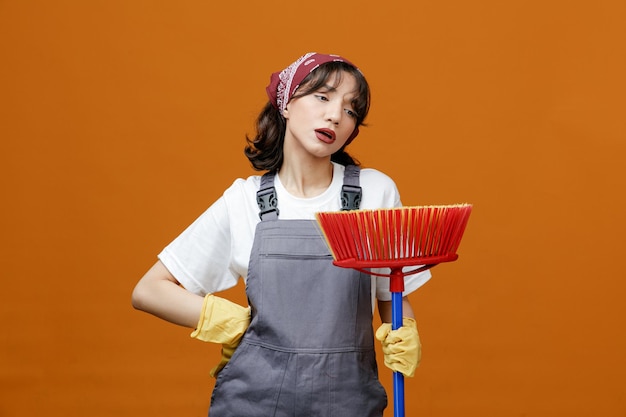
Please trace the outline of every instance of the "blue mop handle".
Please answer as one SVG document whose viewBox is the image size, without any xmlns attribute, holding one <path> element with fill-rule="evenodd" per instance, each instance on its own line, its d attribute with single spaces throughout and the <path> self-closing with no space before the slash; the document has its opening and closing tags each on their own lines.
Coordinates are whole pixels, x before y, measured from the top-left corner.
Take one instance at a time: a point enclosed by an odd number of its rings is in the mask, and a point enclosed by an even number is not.
<svg viewBox="0 0 626 417">
<path fill-rule="evenodd" d="M 392 298 L 392 330 L 396 330 L 403 326 L 403 305 L 404 277 L 402 273 L 402 267 L 397 268 L 392 268 L 390 278 L 390 290 Z M 394 417 L 405 417 L 404 396 L 404 375 L 399 372 L 393 372 L 393 379 L 394 401 Z"/>
<path fill-rule="evenodd" d="M 404 396 L 404 375 L 400 372 L 394 372 L 393 375 L 394 417 L 405 417 Z M 402 292 L 392 292 L 392 329 L 395 330 L 402 326 L 403 322 L 402 301 Z"/>
</svg>

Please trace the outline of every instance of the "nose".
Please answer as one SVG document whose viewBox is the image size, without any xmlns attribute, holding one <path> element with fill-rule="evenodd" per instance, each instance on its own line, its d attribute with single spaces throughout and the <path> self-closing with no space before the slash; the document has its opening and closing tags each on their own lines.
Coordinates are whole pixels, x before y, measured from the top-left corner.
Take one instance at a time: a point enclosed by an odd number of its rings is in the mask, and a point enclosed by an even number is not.
<svg viewBox="0 0 626 417">
<path fill-rule="evenodd" d="M 342 107 L 342 103 L 337 101 L 333 102 L 329 102 L 326 108 L 326 120 L 334 124 L 338 124 L 341 118 L 343 111 Z"/>
</svg>

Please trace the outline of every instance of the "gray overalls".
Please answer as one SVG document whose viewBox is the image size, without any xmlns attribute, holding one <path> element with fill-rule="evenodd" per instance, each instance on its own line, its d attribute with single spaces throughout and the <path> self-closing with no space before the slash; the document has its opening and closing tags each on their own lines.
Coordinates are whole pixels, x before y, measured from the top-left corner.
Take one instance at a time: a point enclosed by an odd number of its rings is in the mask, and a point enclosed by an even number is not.
<svg viewBox="0 0 626 417">
<path fill-rule="evenodd" d="M 387 404 L 387 396 L 378 379 L 373 339 L 370 277 L 355 270 L 336 267 L 332 264 L 332 258 L 315 220 L 279 220 L 272 174 L 264 174 L 257 197 L 261 211 L 261 221 L 257 226 L 250 259 L 246 290 L 251 309 L 251 324 L 229 363 L 218 375 L 211 401 L 209 417 L 381 417 Z M 342 200 L 343 208 L 358 208 L 360 193 L 358 167 L 346 167 Z M 359 188 L 359 194 L 345 192 Z"/>
</svg>

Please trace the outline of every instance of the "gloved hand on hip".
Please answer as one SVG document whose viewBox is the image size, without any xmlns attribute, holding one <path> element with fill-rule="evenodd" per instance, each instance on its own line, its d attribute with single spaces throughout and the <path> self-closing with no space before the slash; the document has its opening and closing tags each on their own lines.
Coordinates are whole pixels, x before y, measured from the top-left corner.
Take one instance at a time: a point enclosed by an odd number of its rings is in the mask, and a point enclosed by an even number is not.
<svg viewBox="0 0 626 417">
<path fill-rule="evenodd" d="M 204 341 L 222 344 L 222 358 L 219 364 L 210 371 L 211 376 L 215 377 L 220 370 L 227 364 L 248 327 L 250 323 L 250 307 L 246 308 L 223 298 L 218 297 L 211 294 L 207 294 L 204 299 L 203 307 L 200 316 L 196 330 L 191 333 L 191 337 Z"/>
<path fill-rule="evenodd" d="M 376 338 L 382 342 L 382 349 L 384 356 L 384 362 L 386 366 L 394 371 L 399 372 L 409 377 L 413 377 L 421 359 L 421 345 L 415 320 L 411 318 L 403 317 L 403 325 L 399 328 L 393 331 L 390 323 L 383 323 L 376 332 Z"/>
</svg>

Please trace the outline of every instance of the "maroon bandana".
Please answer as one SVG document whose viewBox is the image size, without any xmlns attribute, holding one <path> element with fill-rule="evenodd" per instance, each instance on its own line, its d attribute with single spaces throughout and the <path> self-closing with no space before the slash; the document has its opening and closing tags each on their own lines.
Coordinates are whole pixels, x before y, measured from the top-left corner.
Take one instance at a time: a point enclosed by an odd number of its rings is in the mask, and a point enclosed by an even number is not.
<svg viewBox="0 0 626 417">
<path fill-rule="evenodd" d="M 304 78 L 322 64 L 336 61 L 346 63 L 355 67 L 351 62 L 341 56 L 313 53 L 307 53 L 283 70 L 272 74 L 270 79 L 270 83 L 266 89 L 270 101 L 282 114 L 291 98 Z M 358 128 L 356 128 L 346 143 L 346 145 L 352 141 L 358 134 Z"/>
</svg>

